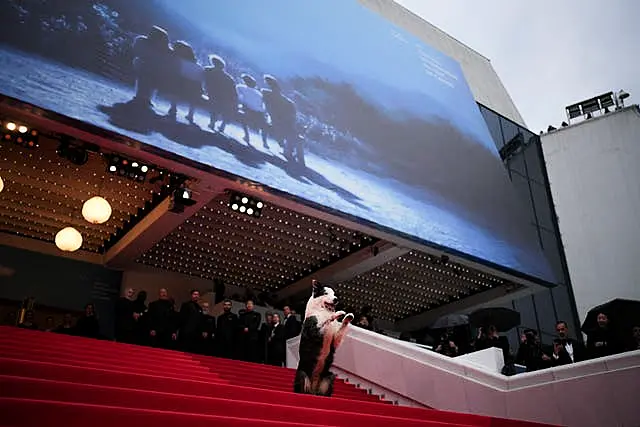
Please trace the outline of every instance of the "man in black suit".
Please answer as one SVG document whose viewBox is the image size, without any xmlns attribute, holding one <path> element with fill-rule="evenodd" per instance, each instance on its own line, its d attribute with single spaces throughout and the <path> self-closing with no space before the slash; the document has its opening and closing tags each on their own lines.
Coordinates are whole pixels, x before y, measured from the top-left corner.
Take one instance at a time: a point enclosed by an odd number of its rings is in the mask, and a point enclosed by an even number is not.
<svg viewBox="0 0 640 427">
<path fill-rule="evenodd" d="M 284 314 L 284 319 L 285 341 L 291 338 L 295 337 L 300 334 L 301 330 L 301 324 L 292 312 L 291 308 L 289 306 L 285 306 L 283 310 Z"/>
<path fill-rule="evenodd" d="M 232 301 L 226 298 L 223 302 L 223 313 L 218 316 L 216 323 L 217 323 L 216 338 L 216 346 L 217 354 L 221 357 L 232 359 L 236 354 L 236 337 L 239 327 L 239 323 L 238 316 L 231 312 L 232 306 Z"/>
<path fill-rule="evenodd" d="M 242 359 L 251 362 L 259 362 L 260 355 L 259 336 L 259 330 L 261 323 L 261 317 L 260 313 L 254 311 L 254 304 L 252 300 L 248 300 L 246 303 L 244 312 L 239 316 L 240 330 L 240 342 L 242 353 Z"/>
<path fill-rule="evenodd" d="M 179 317 L 180 328 L 178 337 L 180 341 L 182 349 L 187 352 L 194 353 L 198 352 L 198 345 L 200 341 L 201 334 L 202 314 L 202 309 L 199 303 L 200 294 L 198 290 L 195 289 L 190 292 L 191 297 L 190 301 L 183 303 L 180 310 Z"/>
<path fill-rule="evenodd" d="M 569 356 L 572 363 L 573 363 L 589 359 L 588 358 L 586 348 L 582 342 L 573 339 L 569 337 L 569 331 L 568 326 L 566 322 L 561 320 L 556 323 L 556 331 L 560 342 Z"/>
<path fill-rule="evenodd" d="M 200 348 L 200 353 L 206 355 L 213 355 L 214 349 L 214 342 L 216 326 L 216 318 L 209 313 L 209 303 L 205 301 L 202 305 L 201 327 Z"/>
<path fill-rule="evenodd" d="M 565 365 L 573 363 L 571 358 L 565 348 L 563 341 L 557 338 L 553 340 L 553 351 L 552 355 L 550 359 L 550 363 L 552 367 Z"/>
<path fill-rule="evenodd" d="M 268 363 L 277 366 L 283 366 L 285 359 L 286 347 L 286 342 L 285 335 L 286 331 L 284 326 L 280 322 L 280 316 L 276 312 L 273 316 L 273 325 L 271 329 L 271 333 L 268 339 Z"/>
<path fill-rule="evenodd" d="M 159 290 L 159 295 L 157 300 L 150 303 L 146 314 L 149 333 L 150 342 L 153 347 L 170 349 L 177 338 L 177 328 L 175 324 L 175 317 L 174 303 L 169 298 L 167 289 L 163 288 Z"/>
</svg>

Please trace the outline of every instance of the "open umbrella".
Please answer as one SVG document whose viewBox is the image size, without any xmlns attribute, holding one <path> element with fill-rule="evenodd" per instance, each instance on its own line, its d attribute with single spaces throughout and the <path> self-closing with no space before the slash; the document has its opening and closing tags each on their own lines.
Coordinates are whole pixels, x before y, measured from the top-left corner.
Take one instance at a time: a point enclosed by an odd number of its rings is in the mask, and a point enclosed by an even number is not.
<svg viewBox="0 0 640 427">
<path fill-rule="evenodd" d="M 487 326 L 494 325 L 499 332 L 505 332 L 520 325 L 520 313 L 510 309 L 502 307 L 493 307 L 487 308 L 480 309 L 474 312 L 469 316 L 469 320 L 472 325 L 485 327 Z"/>
<path fill-rule="evenodd" d="M 439 318 L 432 324 L 431 329 L 437 329 L 452 328 L 458 326 L 466 325 L 469 323 L 469 319 L 467 315 L 461 314 L 451 314 L 449 315 L 443 316 Z"/>
<path fill-rule="evenodd" d="M 597 316 L 600 312 L 606 314 L 609 319 L 611 328 L 614 328 L 622 334 L 626 335 L 631 333 L 631 329 L 635 326 L 640 326 L 640 301 L 624 299 L 615 299 L 595 307 L 589 311 L 581 328 L 582 331 L 586 333 L 598 328 L 597 321 Z"/>
</svg>

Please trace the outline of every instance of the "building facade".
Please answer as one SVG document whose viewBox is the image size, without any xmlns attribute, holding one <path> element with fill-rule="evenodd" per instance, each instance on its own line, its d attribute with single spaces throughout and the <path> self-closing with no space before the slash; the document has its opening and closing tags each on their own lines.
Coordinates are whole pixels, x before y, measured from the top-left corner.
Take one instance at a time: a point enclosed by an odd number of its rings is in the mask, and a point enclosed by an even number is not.
<svg viewBox="0 0 640 427">
<path fill-rule="evenodd" d="M 549 343 L 555 335 L 555 325 L 558 320 L 566 321 L 575 336 L 579 328 L 575 302 L 554 206 L 551 195 L 548 177 L 539 136 L 481 104 L 479 106 L 498 149 L 502 154 L 512 182 L 530 214 L 530 226 L 535 228 L 540 244 L 556 275 L 559 280 L 556 287 L 528 296 L 507 302 L 503 305 L 521 313 L 522 323 L 519 331 L 512 331 L 509 337 L 513 345 L 517 342 L 520 331 L 524 328 L 531 328 L 540 331 L 543 343 Z"/>
<path fill-rule="evenodd" d="M 583 321 L 589 309 L 615 298 L 622 298 L 640 300 L 640 222 L 638 218 L 640 206 L 640 111 L 636 105 L 607 113 L 552 131 L 541 136 L 542 145 L 552 193 L 558 217 L 559 227 L 566 252 L 568 271 L 574 285 L 575 300 L 579 317 Z"/>
</svg>

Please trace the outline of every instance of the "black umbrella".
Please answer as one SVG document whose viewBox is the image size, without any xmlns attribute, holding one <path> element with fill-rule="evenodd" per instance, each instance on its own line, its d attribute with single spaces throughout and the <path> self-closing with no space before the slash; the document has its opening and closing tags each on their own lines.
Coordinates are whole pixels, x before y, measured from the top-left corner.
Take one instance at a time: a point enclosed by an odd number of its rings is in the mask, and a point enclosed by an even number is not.
<svg viewBox="0 0 640 427">
<path fill-rule="evenodd" d="M 472 313 L 469 317 L 470 323 L 475 326 L 488 327 L 486 326 L 494 325 L 499 332 L 505 332 L 520 325 L 520 313 L 511 309 L 500 307 L 494 307 L 490 308 L 486 308 L 480 309 Z"/>
<path fill-rule="evenodd" d="M 469 323 L 469 317 L 463 314 L 451 314 L 438 318 L 431 327 L 431 329 L 437 329 L 452 328 L 457 326 L 466 325 Z"/>
<path fill-rule="evenodd" d="M 604 313 L 609 319 L 610 327 L 617 330 L 622 334 L 627 335 L 631 333 L 631 329 L 635 326 L 640 326 L 640 301 L 623 299 L 615 299 L 595 307 L 589 311 L 581 328 L 582 331 L 586 333 L 598 328 L 597 317 L 599 313 Z"/>
</svg>

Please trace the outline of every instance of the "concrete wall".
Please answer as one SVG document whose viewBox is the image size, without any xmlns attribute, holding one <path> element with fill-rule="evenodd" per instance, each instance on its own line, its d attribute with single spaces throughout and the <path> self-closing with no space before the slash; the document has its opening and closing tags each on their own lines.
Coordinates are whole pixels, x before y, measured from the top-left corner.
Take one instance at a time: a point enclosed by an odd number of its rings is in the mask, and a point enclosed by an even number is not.
<svg viewBox="0 0 640 427">
<path fill-rule="evenodd" d="M 541 139 L 553 198 L 556 210 L 579 315 L 582 322 L 590 308 L 614 298 L 640 299 L 640 112 L 637 105 L 543 135 Z"/>
</svg>

